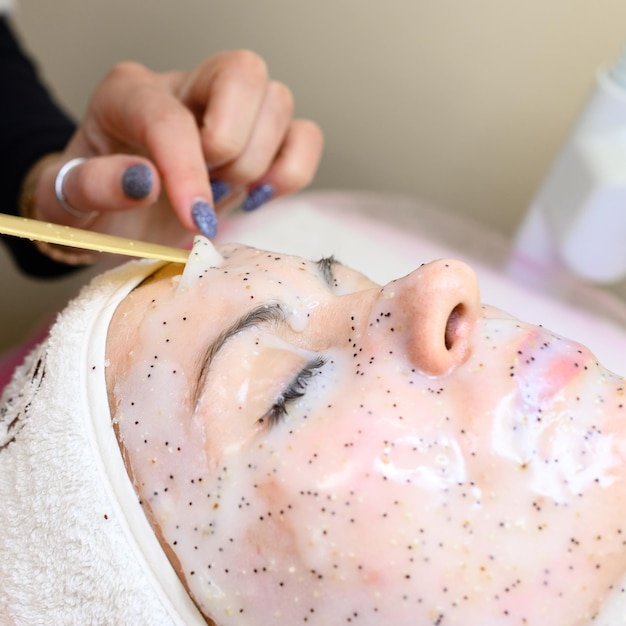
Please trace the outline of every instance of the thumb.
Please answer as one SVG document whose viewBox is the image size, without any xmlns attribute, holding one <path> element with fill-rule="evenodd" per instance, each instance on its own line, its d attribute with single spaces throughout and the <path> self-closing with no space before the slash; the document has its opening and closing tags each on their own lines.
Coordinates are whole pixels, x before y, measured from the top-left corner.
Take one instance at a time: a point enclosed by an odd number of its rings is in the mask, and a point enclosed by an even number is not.
<svg viewBox="0 0 626 626">
<path fill-rule="evenodd" d="M 111 155 L 83 160 L 75 159 L 64 163 L 60 160 L 52 163 L 42 171 L 36 189 L 36 217 L 41 220 L 65 225 L 87 227 L 99 214 L 122 211 L 134 208 L 149 206 L 157 200 L 160 188 L 159 178 L 156 174 L 154 167 L 148 160 L 126 155 Z"/>
</svg>

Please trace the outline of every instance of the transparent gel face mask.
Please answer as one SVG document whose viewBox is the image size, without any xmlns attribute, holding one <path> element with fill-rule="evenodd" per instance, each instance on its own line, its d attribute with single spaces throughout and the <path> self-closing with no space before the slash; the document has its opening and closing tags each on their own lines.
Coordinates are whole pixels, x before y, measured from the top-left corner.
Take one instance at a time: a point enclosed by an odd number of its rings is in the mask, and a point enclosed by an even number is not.
<svg viewBox="0 0 626 626">
<path fill-rule="evenodd" d="M 136 337 L 134 364 L 121 375 L 119 422 L 122 443 L 133 456 L 133 473 L 196 603 L 221 626 L 242 626 L 255 623 L 328 624 L 351 621 L 362 625 L 431 623 L 496 623 L 507 610 L 520 623 L 542 623 L 545 606 L 572 625 L 582 607 L 594 606 L 623 570 L 623 523 L 613 472 L 621 458 L 622 437 L 613 434 L 621 420 L 622 383 L 604 372 L 587 351 L 544 330 L 493 314 L 478 321 L 472 355 L 457 371 L 434 378 L 411 368 L 403 355 L 398 299 L 361 300 L 361 294 L 328 295 L 313 266 L 294 258 L 233 246 L 221 248 L 224 259 L 200 236 L 173 291 L 165 290 L 153 300 Z M 215 362 L 200 403 L 195 393 L 199 359 L 218 335 L 247 311 L 281 302 L 286 318 L 283 328 L 252 326 L 232 337 Z M 285 395 L 306 366 L 316 371 L 280 423 L 260 429 L 258 420 L 279 394 Z M 300 341 L 313 323 L 316 346 Z M 324 365 L 314 366 L 316 355 L 323 357 Z"/>
</svg>

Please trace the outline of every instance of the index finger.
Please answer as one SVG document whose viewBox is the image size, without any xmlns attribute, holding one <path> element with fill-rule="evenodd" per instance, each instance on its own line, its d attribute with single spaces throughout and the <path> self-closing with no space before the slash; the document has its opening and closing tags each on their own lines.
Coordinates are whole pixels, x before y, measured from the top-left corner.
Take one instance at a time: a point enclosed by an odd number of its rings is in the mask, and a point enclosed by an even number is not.
<svg viewBox="0 0 626 626">
<path fill-rule="evenodd" d="M 204 205 L 210 209 L 212 205 L 212 195 L 198 127 L 194 116 L 157 75 L 136 64 L 123 64 L 112 71 L 94 97 L 92 107 L 98 132 L 109 138 L 128 144 L 149 156 L 159 172 L 167 195 L 171 205 L 184 227 L 190 230 L 197 230 L 192 217 L 192 206 Z"/>
</svg>

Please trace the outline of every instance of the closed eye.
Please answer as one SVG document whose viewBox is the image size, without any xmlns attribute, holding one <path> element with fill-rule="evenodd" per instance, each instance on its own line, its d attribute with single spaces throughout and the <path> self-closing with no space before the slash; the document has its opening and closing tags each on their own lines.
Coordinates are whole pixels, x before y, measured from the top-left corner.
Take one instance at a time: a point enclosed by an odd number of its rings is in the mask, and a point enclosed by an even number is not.
<svg viewBox="0 0 626 626">
<path fill-rule="evenodd" d="M 266 424 L 268 429 L 273 427 L 282 422 L 284 418 L 288 413 L 288 407 L 293 401 L 305 395 L 307 386 L 310 380 L 315 376 L 320 373 L 321 368 L 325 365 L 326 361 L 323 357 L 319 356 L 306 364 L 291 381 L 286 388 L 275 400 L 272 406 L 266 414 L 257 421 L 261 424 Z"/>
</svg>

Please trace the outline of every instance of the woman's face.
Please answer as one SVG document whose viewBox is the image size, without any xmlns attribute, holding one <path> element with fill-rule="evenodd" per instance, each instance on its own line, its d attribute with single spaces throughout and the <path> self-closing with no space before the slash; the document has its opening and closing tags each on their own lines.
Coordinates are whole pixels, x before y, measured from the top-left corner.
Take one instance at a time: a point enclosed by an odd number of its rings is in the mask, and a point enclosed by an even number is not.
<svg viewBox="0 0 626 626">
<path fill-rule="evenodd" d="M 109 331 L 107 377 L 114 420 L 129 472 L 165 548 L 197 604 L 220 625 L 269 624 L 512 624 L 547 624 L 559 615 L 559 624 L 586 624 L 623 572 L 626 555 L 624 381 L 603 369 L 586 348 L 479 304 L 476 278 L 468 267 L 456 261 L 437 261 L 383 287 L 330 259 L 317 263 L 231 244 L 221 249 L 225 260 L 219 268 L 189 263 L 181 280 L 166 271 L 131 294 L 118 309 Z"/>
</svg>

